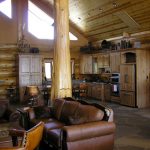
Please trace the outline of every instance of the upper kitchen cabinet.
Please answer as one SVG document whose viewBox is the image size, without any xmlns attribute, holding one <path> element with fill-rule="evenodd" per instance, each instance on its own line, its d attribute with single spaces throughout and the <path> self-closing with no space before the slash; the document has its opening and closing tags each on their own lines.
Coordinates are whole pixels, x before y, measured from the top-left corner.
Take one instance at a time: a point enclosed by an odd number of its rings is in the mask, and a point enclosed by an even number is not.
<svg viewBox="0 0 150 150">
<path fill-rule="evenodd" d="M 20 101 L 23 102 L 24 98 L 24 94 L 26 86 L 32 85 L 36 85 L 38 86 L 42 85 L 42 60 L 40 55 L 38 54 L 19 54 L 18 57 L 18 63 L 19 67 L 18 65 L 19 82 L 19 87 Z"/>
<path fill-rule="evenodd" d="M 134 51 L 126 51 L 128 52 L 124 51 L 126 52 L 121 52 L 121 64 L 135 64 L 136 62 L 136 51 L 132 50 Z"/>
<path fill-rule="evenodd" d="M 120 70 L 120 52 L 111 52 L 110 55 L 110 64 L 111 72 L 113 73 L 117 73 L 118 72 L 119 74 Z"/>
<path fill-rule="evenodd" d="M 92 70 L 93 74 L 98 74 L 99 73 L 98 70 L 98 59 L 97 54 L 93 54 L 92 57 L 92 68 L 93 72 Z"/>
<path fill-rule="evenodd" d="M 93 72 L 92 68 L 93 70 L 92 65 L 92 55 L 88 54 L 84 54 L 86 55 L 82 55 L 80 59 L 80 73 L 83 74 L 92 74 L 92 70 Z"/>
<path fill-rule="evenodd" d="M 97 56 L 98 60 L 97 58 L 98 64 L 98 68 L 105 68 L 110 67 L 110 56 L 108 52 L 108 54 L 106 53 L 107 54 L 104 53 L 102 54 L 97 54 Z"/>
</svg>

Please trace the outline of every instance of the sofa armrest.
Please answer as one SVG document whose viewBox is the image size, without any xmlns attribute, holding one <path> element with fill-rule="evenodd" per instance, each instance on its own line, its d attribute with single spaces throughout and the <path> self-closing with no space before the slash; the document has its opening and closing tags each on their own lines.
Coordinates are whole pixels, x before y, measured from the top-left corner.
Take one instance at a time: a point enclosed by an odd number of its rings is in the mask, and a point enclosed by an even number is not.
<svg viewBox="0 0 150 150">
<path fill-rule="evenodd" d="M 21 116 L 19 112 L 11 109 L 9 108 L 8 108 L 5 113 L 4 116 L 5 119 L 11 122 L 19 121 L 20 117 Z"/>
<path fill-rule="evenodd" d="M 114 134 L 115 130 L 115 124 L 112 122 L 102 121 L 98 121 L 100 122 L 94 122 L 88 123 L 77 125 L 72 125 L 63 127 L 63 133 L 65 138 L 67 142 L 69 142 L 85 139 L 96 137 L 112 134 Z"/>
<path fill-rule="evenodd" d="M 52 115 L 52 108 L 51 107 L 43 106 L 36 106 L 38 107 L 33 107 L 28 109 L 27 111 L 29 116 L 29 120 L 40 118 L 42 119 L 43 118 L 50 118 Z"/>
<path fill-rule="evenodd" d="M 18 111 L 14 111 L 14 113 L 13 111 L 9 117 L 9 121 L 12 122 L 19 121 L 21 117 L 21 115 Z"/>
</svg>

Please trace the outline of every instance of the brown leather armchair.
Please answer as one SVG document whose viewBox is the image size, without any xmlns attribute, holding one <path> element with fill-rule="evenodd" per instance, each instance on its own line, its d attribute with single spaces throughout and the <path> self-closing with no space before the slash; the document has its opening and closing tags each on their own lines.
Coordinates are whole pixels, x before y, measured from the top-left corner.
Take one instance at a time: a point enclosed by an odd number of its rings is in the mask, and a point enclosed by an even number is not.
<svg viewBox="0 0 150 150">
<path fill-rule="evenodd" d="M 39 146 L 37 145 L 39 145 L 42 138 L 44 126 L 44 124 L 45 123 L 41 122 L 39 123 L 35 126 L 29 130 L 28 131 L 18 130 L 14 129 L 10 130 L 10 135 L 13 137 L 20 136 L 18 137 L 23 136 L 22 141 L 20 147 L 19 145 L 14 147 L 0 147 L 0 150 L 33 150 Z M 33 139 L 37 138 L 36 139 L 36 140 Z"/>
</svg>

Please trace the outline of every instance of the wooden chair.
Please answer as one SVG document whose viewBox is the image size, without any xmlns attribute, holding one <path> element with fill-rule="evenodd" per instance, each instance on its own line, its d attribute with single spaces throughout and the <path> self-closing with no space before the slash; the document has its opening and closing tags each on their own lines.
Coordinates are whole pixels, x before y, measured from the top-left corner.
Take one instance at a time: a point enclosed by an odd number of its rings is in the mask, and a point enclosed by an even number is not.
<svg viewBox="0 0 150 150">
<path fill-rule="evenodd" d="M 34 127 L 27 131 L 18 130 L 14 129 L 10 130 L 10 135 L 13 137 L 19 136 L 23 136 L 23 139 L 20 146 L 18 145 L 19 146 L 9 147 L 0 147 L 0 150 L 33 150 L 38 147 L 42 138 L 44 126 L 44 124 L 45 123 L 41 122 L 39 123 L 35 126 Z"/>
<path fill-rule="evenodd" d="M 80 98 L 83 99 L 81 98 L 86 98 L 87 96 L 87 84 L 85 83 L 80 83 L 80 87 L 79 85 L 80 91 Z"/>
</svg>

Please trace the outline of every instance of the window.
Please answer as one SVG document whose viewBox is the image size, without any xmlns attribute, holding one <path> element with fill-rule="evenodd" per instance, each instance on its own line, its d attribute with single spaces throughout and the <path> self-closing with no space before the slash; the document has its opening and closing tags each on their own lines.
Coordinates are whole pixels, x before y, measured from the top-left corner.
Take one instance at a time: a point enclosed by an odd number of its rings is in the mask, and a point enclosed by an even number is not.
<svg viewBox="0 0 150 150">
<path fill-rule="evenodd" d="M 49 16 L 43 11 L 30 1 L 29 0 L 28 9 L 28 31 L 32 34 L 39 39 L 54 39 L 54 26 L 53 28 L 54 19 Z M 69 32 L 70 39 L 73 40 L 77 40 L 77 37 L 73 35 L 73 34 Z"/>
<path fill-rule="evenodd" d="M 7 17 L 12 18 L 12 11 L 11 4 L 11 0 L 5 0 L 1 2 L 0 3 L 0 12 L 1 12 L 7 16 Z"/>
<path fill-rule="evenodd" d="M 52 78 L 52 67 L 53 63 L 51 59 L 45 59 L 44 62 L 45 75 L 45 79 L 46 81 L 50 81 Z"/>
</svg>

